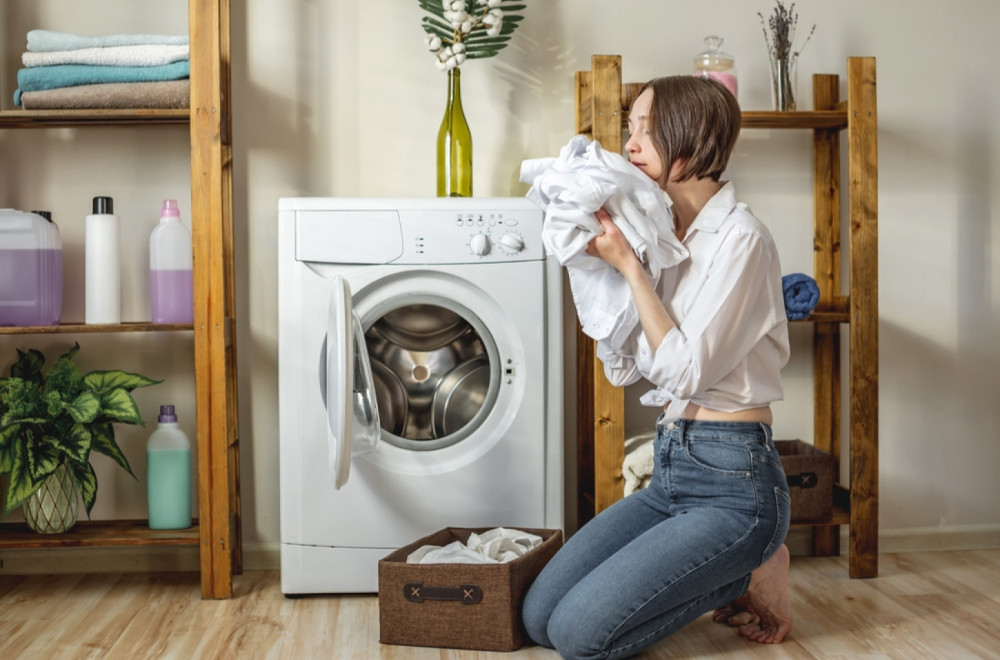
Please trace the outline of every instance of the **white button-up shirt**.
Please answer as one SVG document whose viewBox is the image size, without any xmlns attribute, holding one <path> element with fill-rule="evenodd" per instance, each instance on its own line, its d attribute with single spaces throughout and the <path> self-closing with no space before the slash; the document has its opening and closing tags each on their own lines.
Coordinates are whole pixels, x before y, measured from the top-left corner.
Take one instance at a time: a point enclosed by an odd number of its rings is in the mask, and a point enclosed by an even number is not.
<svg viewBox="0 0 1000 660">
<path fill-rule="evenodd" d="M 734 185 L 727 182 L 696 216 L 683 241 L 691 258 L 662 271 L 657 290 L 676 327 L 670 330 L 657 348 L 650 347 L 640 327 L 633 331 L 622 350 L 616 350 L 603 341 L 597 343 L 597 356 L 603 361 L 606 375 L 613 385 L 628 385 L 645 376 L 655 387 L 639 400 L 646 406 L 666 406 L 666 420 L 679 418 L 689 402 L 717 411 L 734 412 L 764 406 L 783 397 L 780 371 L 789 359 L 789 344 L 778 254 L 770 233 L 745 204 L 736 202 Z"/>
</svg>

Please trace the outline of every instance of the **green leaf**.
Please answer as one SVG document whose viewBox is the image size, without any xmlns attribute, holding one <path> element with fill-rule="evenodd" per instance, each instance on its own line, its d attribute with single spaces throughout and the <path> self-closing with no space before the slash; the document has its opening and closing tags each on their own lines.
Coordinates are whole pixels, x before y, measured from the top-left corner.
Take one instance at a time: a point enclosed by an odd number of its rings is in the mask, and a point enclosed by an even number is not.
<svg viewBox="0 0 1000 660">
<path fill-rule="evenodd" d="M 11 468 L 8 474 L 8 483 L 4 498 L 4 507 L 3 512 L 4 516 L 20 506 L 38 489 L 40 482 L 35 482 L 31 477 L 26 456 L 26 450 L 21 443 L 15 443 L 11 456 Z"/>
<path fill-rule="evenodd" d="M 62 454 L 58 447 L 52 444 L 51 439 L 44 436 L 39 428 L 32 426 L 26 426 L 21 428 L 24 444 L 24 457 L 27 463 L 28 472 L 34 484 L 39 484 L 59 466 L 62 461 Z"/>
<path fill-rule="evenodd" d="M 44 354 L 32 348 L 26 353 L 18 349 L 19 360 L 11 366 L 10 373 L 12 377 L 18 378 L 38 384 L 43 383 L 42 370 L 45 361 Z"/>
<path fill-rule="evenodd" d="M 69 464 L 70 469 L 76 481 L 77 488 L 84 503 L 87 514 L 89 519 L 92 508 L 96 500 L 98 487 L 97 482 L 96 475 L 88 460 L 81 463 L 70 461 Z"/>
<path fill-rule="evenodd" d="M 84 376 L 84 385 L 93 393 L 102 398 L 105 393 L 116 388 L 123 388 L 127 391 L 131 391 L 139 387 L 144 387 L 160 383 L 163 380 L 154 380 L 144 376 L 119 370 L 93 371 Z"/>
<path fill-rule="evenodd" d="M 87 462 L 92 443 L 92 434 L 84 424 L 77 423 L 72 428 L 70 432 L 62 435 L 54 435 L 48 436 L 44 439 L 49 442 L 72 461 L 83 463 Z"/>
<path fill-rule="evenodd" d="M 124 454 L 116 442 L 114 436 L 114 430 L 111 423 L 100 423 L 91 426 L 91 446 L 92 450 L 108 456 L 135 478 L 135 476 Z"/>
<path fill-rule="evenodd" d="M 84 391 L 77 396 L 72 402 L 64 405 L 64 409 L 73 419 L 76 423 L 88 423 L 93 421 L 101 412 L 101 401 L 92 392 Z"/>
<path fill-rule="evenodd" d="M 13 444 L 20 442 L 21 424 L 15 423 L 0 428 L 0 474 L 4 474 L 11 471 Z"/>
<path fill-rule="evenodd" d="M 145 426 L 133 397 L 128 391 L 122 388 L 118 388 L 105 393 L 100 399 L 100 417 L 119 422 Z"/>
</svg>

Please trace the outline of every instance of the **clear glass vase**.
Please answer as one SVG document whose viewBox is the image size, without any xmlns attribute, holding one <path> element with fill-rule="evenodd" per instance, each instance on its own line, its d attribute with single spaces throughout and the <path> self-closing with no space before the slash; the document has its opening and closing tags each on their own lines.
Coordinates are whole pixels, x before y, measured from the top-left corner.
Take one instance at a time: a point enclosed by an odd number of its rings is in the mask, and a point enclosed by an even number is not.
<svg viewBox="0 0 1000 660">
<path fill-rule="evenodd" d="M 437 143 L 437 197 L 472 197 L 472 142 L 471 133 L 461 104 L 460 69 L 456 67 L 448 72 L 448 100 L 444 116 L 439 131 Z"/>
<path fill-rule="evenodd" d="M 772 58 L 770 62 L 772 108 L 777 111 L 795 111 L 797 95 L 796 81 L 797 71 L 797 57 L 793 55 L 784 59 Z"/>
</svg>

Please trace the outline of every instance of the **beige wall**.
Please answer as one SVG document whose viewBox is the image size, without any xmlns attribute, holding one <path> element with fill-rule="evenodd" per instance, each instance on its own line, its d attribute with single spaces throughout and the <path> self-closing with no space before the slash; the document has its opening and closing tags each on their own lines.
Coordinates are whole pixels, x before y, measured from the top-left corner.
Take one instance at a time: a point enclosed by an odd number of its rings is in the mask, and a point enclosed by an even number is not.
<svg viewBox="0 0 1000 660">
<path fill-rule="evenodd" d="M 811 73 L 841 73 L 849 55 L 874 55 L 879 64 L 881 530 L 886 534 L 963 536 L 969 529 L 995 539 L 1000 528 L 1000 411 L 1000 216 L 996 184 L 1000 145 L 997 128 L 999 47 L 992 31 L 1000 21 L 1000 5 L 992 0 L 845 0 L 835 3 L 799 0 L 800 40 L 813 22 L 818 29 L 799 60 L 799 88 L 808 108 Z M 433 196 L 435 139 L 445 100 L 445 79 L 423 49 L 417 0 L 250 0 L 233 4 L 233 107 L 236 183 L 240 385 L 244 532 L 248 546 L 271 547 L 278 539 L 277 436 L 276 205 L 281 195 Z M 764 110 L 769 104 L 765 52 L 758 11 L 769 13 L 771 1 L 721 0 L 529 0 L 525 19 L 509 48 L 497 57 L 463 66 L 463 100 L 474 138 L 475 194 L 523 196 L 516 174 L 522 159 L 556 154 L 573 133 L 573 71 L 587 68 L 592 53 L 622 53 L 627 81 L 688 71 L 705 35 L 720 34 L 737 61 L 743 108 Z M 161 198 L 186 196 L 185 147 L 169 129 L 144 129 L 139 143 L 127 131 L 49 131 L 44 137 L 0 134 L 4 154 L 0 206 L 54 208 L 73 264 L 82 269 L 82 222 L 91 196 L 113 187 L 141 245 L 152 228 Z M 786 272 L 811 270 L 811 143 L 808 134 L 748 130 L 740 141 L 730 172 L 741 196 L 774 231 Z M 77 32 L 185 30 L 183 10 L 143 1 L 144 12 L 86 12 L 71 2 L 6 0 L 3 39 L 3 92 L 6 99 L 26 28 L 39 26 Z M 776 406 L 776 438 L 811 438 L 810 328 L 796 325 L 792 332 L 794 359 L 786 369 L 786 400 Z M 98 507 L 133 516 L 136 484 L 112 474 L 108 489 L 125 494 L 113 503 L 102 489 Z M 174 377 L 170 386 L 143 399 L 147 417 L 169 391 L 190 411 L 189 379 Z M 147 344 L 134 349 L 143 370 L 170 369 Z M 629 433 L 648 427 L 656 412 L 629 406 Z M 0 340 L 0 364 L 14 351 L 10 340 Z M 129 8 L 140 3 L 106 0 L 89 4 Z M 136 436 L 126 450 L 139 457 L 143 438 Z M 145 302 L 134 294 L 133 310 Z"/>
</svg>

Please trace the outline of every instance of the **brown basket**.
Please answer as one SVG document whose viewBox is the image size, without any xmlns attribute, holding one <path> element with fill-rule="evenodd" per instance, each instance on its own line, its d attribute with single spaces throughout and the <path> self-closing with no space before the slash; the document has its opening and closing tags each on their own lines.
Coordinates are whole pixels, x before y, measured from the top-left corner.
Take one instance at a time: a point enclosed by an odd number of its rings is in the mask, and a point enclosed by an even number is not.
<svg viewBox="0 0 1000 660">
<path fill-rule="evenodd" d="M 834 460 L 832 455 L 800 440 L 775 441 L 788 482 L 791 499 L 791 523 L 812 523 L 829 522 L 832 518 L 834 471 Z"/>
<path fill-rule="evenodd" d="M 526 639 L 520 615 L 524 595 L 531 582 L 562 545 L 562 530 L 540 529 L 519 529 L 542 537 L 543 542 L 530 552 L 513 561 L 497 564 L 406 564 L 406 557 L 422 545 L 444 546 L 455 541 L 466 543 L 473 532 L 482 533 L 492 528 L 445 528 L 395 551 L 378 562 L 380 643 L 390 644 L 497 651 L 512 651 L 518 649 Z"/>
</svg>

